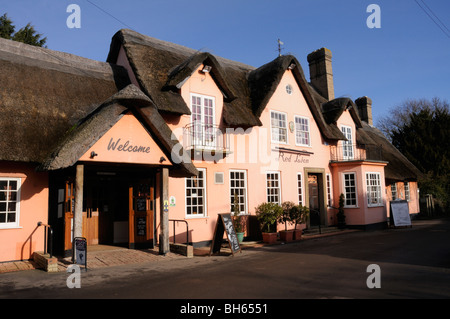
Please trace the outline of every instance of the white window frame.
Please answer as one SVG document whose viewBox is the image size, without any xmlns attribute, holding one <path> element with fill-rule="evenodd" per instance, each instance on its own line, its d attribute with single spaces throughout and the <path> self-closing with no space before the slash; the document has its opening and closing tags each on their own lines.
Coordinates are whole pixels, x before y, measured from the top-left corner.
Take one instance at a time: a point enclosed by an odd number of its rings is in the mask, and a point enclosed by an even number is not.
<svg viewBox="0 0 450 319">
<path fill-rule="evenodd" d="M 409 182 L 404 182 L 404 186 L 405 198 L 406 201 L 410 201 L 411 200 L 410 193 L 410 186 Z"/>
<path fill-rule="evenodd" d="M 357 178 L 356 180 L 357 174 L 354 172 L 345 172 L 343 173 L 342 173 L 343 193 L 345 198 L 344 203 L 344 207 L 349 208 L 354 208 L 358 207 L 358 202 L 357 183 Z M 354 185 L 355 203 L 353 204 L 347 204 L 347 199 L 348 201 L 347 195 L 346 176 L 347 175 L 353 175 Z"/>
<path fill-rule="evenodd" d="M 295 135 L 295 144 L 298 146 L 305 146 L 310 147 L 311 145 L 310 123 L 310 122 L 309 118 L 302 116 L 300 116 L 296 115 L 295 117 L 294 115 Z M 302 130 L 299 128 L 303 125 L 307 125 L 307 129 L 306 131 Z M 297 123 L 297 119 L 306 121 L 306 124 L 302 123 Z M 302 140 L 306 137 L 303 135 L 307 135 L 306 136 L 308 143 L 302 143 Z M 300 133 L 300 136 L 297 134 Z M 298 139 L 300 139 L 300 143 L 299 141 Z"/>
<path fill-rule="evenodd" d="M 304 205 L 304 197 L 303 188 L 304 190 L 303 183 L 303 176 L 301 172 L 298 172 L 297 175 L 297 188 L 298 200 L 298 204 Z"/>
<path fill-rule="evenodd" d="M 192 126 L 192 132 L 195 145 L 201 145 L 207 148 L 215 149 L 217 143 L 217 139 L 215 109 L 215 97 L 211 96 L 203 95 L 195 93 L 190 93 L 190 105 L 191 115 L 190 122 Z M 199 98 L 201 102 L 200 103 L 200 121 L 194 120 L 194 116 L 198 113 L 194 112 L 193 98 Z M 205 112 L 206 107 L 205 100 L 212 100 L 212 105 L 211 107 L 212 111 L 212 115 L 206 115 Z M 212 116 L 212 123 L 205 123 L 206 116 Z M 198 136 L 196 124 L 200 125 L 200 130 L 201 136 Z M 212 126 L 207 132 L 205 128 L 207 124 Z M 208 142 L 208 138 L 213 139 Z"/>
<path fill-rule="evenodd" d="M 271 141 L 272 143 L 283 144 L 288 144 L 288 122 L 287 113 L 278 111 L 271 110 L 270 113 L 270 117 L 271 137 Z M 275 126 L 273 125 L 273 121 L 272 114 L 273 114 L 284 117 L 284 127 L 280 126 Z M 284 130 L 285 141 L 280 141 L 280 134 L 274 134 L 274 130 Z M 283 120 L 279 118 L 274 120 L 279 121 L 277 122 L 283 121 Z M 274 138 L 276 137 L 274 136 L 278 136 L 278 140 Z"/>
<path fill-rule="evenodd" d="M 20 212 L 21 190 L 21 178 L 4 177 L 0 177 L 0 181 L 7 181 L 9 186 L 9 182 L 13 181 L 17 183 L 17 190 L 8 190 L 8 185 L 6 189 L 0 189 L 0 193 L 1 192 L 5 194 L 4 200 L 0 198 L 0 203 L 5 204 L 5 211 L 0 212 L 0 214 L 5 214 L 5 222 L 0 222 L 0 229 L 20 228 Z M 8 210 L 10 203 L 15 202 L 15 221 L 13 222 L 7 222 L 8 218 Z M 16 192 L 16 197 L 15 201 L 8 199 L 11 191 Z"/>
<path fill-rule="evenodd" d="M 188 186 L 188 181 L 193 181 L 198 180 L 198 176 L 196 176 L 185 178 L 185 218 L 188 219 L 199 218 L 203 218 L 207 217 L 207 192 L 206 194 L 207 189 L 206 185 L 207 183 L 206 172 L 206 168 L 197 168 L 198 172 L 202 172 L 203 178 L 203 187 L 198 187 Z M 200 205 L 196 204 L 196 205 L 192 204 L 192 199 L 194 198 L 198 199 L 200 196 L 192 196 L 194 188 L 196 190 L 202 189 L 203 193 L 203 214 L 198 214 L 188 213 L 188 208 L 197 207 Z M 188 196 L 188 190 L 191 190 L 190 194 L 192 195 Z M 188 204 L 190 198 L 191 200 L 190 204 Z"/>
<path fill-rule="evenodd" d="M 378 172 L 366 172 L 366 183 L 367 201 L 368 207 L 375 207 L 382 206 L 383 204 L 382 193 L 381 174 Z M 372 200 L 375 199 L 375 201 Z"/>
<path fill-rule="evenodd" d="M 267 202 L 277 203 L 277 204 L 281 205 L 282 201 L 281 196 L 281 175 L 279 171 L 267 171 L 266 174 L 266 196 Z M 277 181 L 278 182 L 278 186 L 276 187 L 269 185 L 269 182 L 271 182 L 271 180 L 269 180 L 269 174 L 273 174 L 277 176 L 276 182 Z M 270 197 L 274 197 L 275 196 L 279 197 L 277 202 L 271 200 Z M 275 194 L 271 193 L 271 189 L 277 192 L 277 194 Z"/>
<path fill-rule="evenodd" d="M 332 183 L 331 174 L 327 173 L 326 176 L 326 180 L 327 198 L 327 203 L 328 207 L 332 207 Z"/>
<path fill-rule="evenodd" d="M 398 197 L 398 192 L 397 185 L 395 182 L 391 184 L 391 200 L 396 200 L 400 197 Z M 394 195 L 395 193 L 395 197 Z"/>
<path fill-rule="evenodd" d="M 341 131 L 347 139 L 347 140 L 342 141 L 342 151 L 343 159 L 346 160 L 354 159 L 353 138 L 353 130 L 351 126 L 341 125 Z"/>
<path fill-rule="evenodd" d="M 234 202 L 234 191 L 242 189 L 243 191 L 243 204 L 239 199 L 239 205 L 244 205 L 244 211 L 240 210 L 240 215 L 244 215 L 248 214 L 248 199 L 247 178 L 247 172 L 248 171 L 244 170 L 233 169 L 229 171 L 229 179 L 230 185 L 229 183 L 230 191 L 230 199 L 231 203 L 230 204 L 231 212 L 234 212 L 233 208 Z M 244 174 L 243 177 L 244 187 L 240 186 L 232 185 L 233 180 L 232 177 L 232 173 Z M 238 179 L 234 178 L 234 182 L 236 183 L 236 181 L 240 181 L 240 179 Z M 242 195 L 238 195 L 239 198 Z"/>
</svg>

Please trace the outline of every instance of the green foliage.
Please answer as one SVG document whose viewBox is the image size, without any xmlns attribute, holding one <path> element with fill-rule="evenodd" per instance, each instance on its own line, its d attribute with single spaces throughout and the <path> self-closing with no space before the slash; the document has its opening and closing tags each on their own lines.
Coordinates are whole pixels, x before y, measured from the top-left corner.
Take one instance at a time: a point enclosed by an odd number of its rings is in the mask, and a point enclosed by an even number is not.
<svg viewBox="0 0 450 319">
<path fill-rule="evenodd" d="M 46 37 L 42 38 L 42 34 L 39 34 L 29 22 L 25 27 L 24 27 L 15 32 L 15 27 L 12 23 L 11 18 L 10 20 L 6 13 L 0 17 L 0 37 L 32 45 L 41 47 L 45 47 L 45 44 L 47 39 Z"/>
<path fill-rule="evenodd" d="M 419 180 L 419 185 L 422 194 L 433 194 L 443 205 L 448 210 L 450 202 L 450 121 L 449 104 L 438 100 L 433 100 L 432 104 L 416 112 L 409 114 L 407 122 L 391 133 L 392 144 L 410 160 L 425 176 Z"/>
<path fill-rule="evenodd" d="M 296 229 L 297 225 L 301 224 L 306 223 L 307 220 L 309 216 L 309 208 L 300 204 L 295 206 L 291 209 L 290 213 L 290 217 L 292 221 L 295 225 L 294 229 Z"/>
<path fill-rule="evenodd" d="M 262 230 L 268 232 L 276 232 L 276 225 L 279 218 L 283 213 L 283 210 L 281 206 L 275 203 L 266 203 L 261 204 L 255 208 L 255 211 L 257 218 L 261 225 Z"/>
<path fill-rule="evenodd" d="M 288 201 L 284 202 L 283 202 L 281 206 L 282 208 L 282 213 L 278 218 L 277 222 L 281 223 L 285 225 L 285 230 L 287 230 L 287 225 L 289 224 L 293 224 L 292 217 L 292 212 L 295 208 L 293 207 L 297 206 L 292 202 Z"/>
<path fill-rule="evenodd" d="M 344 204 L 345 198 L 344 194 L 340 194 L 339 199 L 339 204 L 337 216 L 338 226 L 338 228 L 345 228 L 346 224 L 345 219 L 346 219 L 344 211 Z"/>
</svg>

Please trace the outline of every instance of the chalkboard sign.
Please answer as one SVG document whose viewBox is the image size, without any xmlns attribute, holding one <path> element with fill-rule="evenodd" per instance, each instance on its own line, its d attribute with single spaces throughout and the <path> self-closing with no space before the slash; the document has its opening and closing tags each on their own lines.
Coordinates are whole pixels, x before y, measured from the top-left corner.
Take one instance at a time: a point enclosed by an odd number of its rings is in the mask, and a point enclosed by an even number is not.
<svg viewBox="0 0 450 319">
<path fill-rule="evenodd" d="M 406 200 L 400 200 L 396 201 L 391 201 L 390 204 L 390 217 L 391 221 L 393 221 L 394 226 L 398 227 L 399 226 L 411 226 L 411 219 L 410 219 L 408 203 Z"/>
<path fill-rule="evenodd" d="M 85 268 L 87 272 L 87 242 L 86 238 L 82 237 L 75 237 L 74 240 L 74 251 L 76 264 L 85 265 Z"/>
<path fill-rule="evenodd" d="M 137 236 L 145 236 L 146 234 L 146 217 L 137 217 L 136 220 Z"/>
<path fill-rule="evenodd" d="M 221 244 L 222 246 L 223 236 L 224 232 L 226 232 L 228 241 L 232 254 L 241 250 L 237 236 L 232 221 L 231 214 L 218 214 L 218 219 L 217 221 L 213 239 L 211 244 L 210 255 L 214 253 L 220 252 Z"/>
<path fill-rule="evenodd" d="M 145 197 L 143 198 L 136 198 L 136 211 L 142 212 L 146 211 L 146 203 L 147 199 Z"/>
</svg>

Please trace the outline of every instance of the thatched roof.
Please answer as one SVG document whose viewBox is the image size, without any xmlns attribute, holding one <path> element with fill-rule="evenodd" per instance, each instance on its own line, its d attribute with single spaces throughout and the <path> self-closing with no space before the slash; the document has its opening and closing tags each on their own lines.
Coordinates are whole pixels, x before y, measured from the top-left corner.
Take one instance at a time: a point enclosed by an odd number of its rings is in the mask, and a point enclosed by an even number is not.
<svg viewBox="0 0 450 319">
<path fill-rule="evenodd" d="M 127 71 L 118 65 L 95 61 L 69 54 L 32 46 L 10 40 L 0 39 L 0 106 L 0 160 L 7 161 L 34 162 L 42 169 L 49 170 L 68 167 L 74 164 L 87 150 L 92 145 L 126 113 L 132 110 L 138 113 L 144 125 L 158 143 L 169 159 L 173 158 L 171 152 L 172 148 L 178 141 L 171 139 L 171 132 L 149 98 L 136 87 L 130 84 Z M 197 173 L 189 158 L 180 155 L 175 160 L 181 165 L 175 165 L 176 169 L 171 171 L 171 176 L 189 176 Z"/>
<path fill-rule="evenodd" d="M 224 102 L 223 119 L 228 126 L 257 126 L 261 125 L 259 118 L 254 115 L 248 107 L 250 103 L 246 76 L 251 67 L 247 65 L 218 57 L 206 52 L 200 52 L 186 47 L 163 41 L 126 29 L 118 31 L 113 37 L 107 62 L 116 63 L 120 47 L 123 46 L 131 67 L 141 88 L 155 104 L 158 110 L 179 114 L 190 114 L 190 110 L 179 93 L 180 86 L 196 69 L 200 64 L 207 64 L 212 66 L 211 75 L 224 95 Z"/>
<path fill-rule="evenodd" d="M 107 62 L 116 63 L 120 47 L 123 46 L 129 62 L 143 91 L 150 97 L 160 111 L 170 112 L 180 114 L 190 114 L 189 108 L 180 95 L 178 90 L 187 78 L 202 64 L 207 64 L 212 66 L 211 74 L 224 96 L 224 108 L 222 118 L 228 126 L 240 127 L 262 126 L 259 118 L 278 85 L 284 73 L 293 62 L 296 66 L 293 71 L 295 77 L 318 125 L 325 138 L 335 140 L 344 138 L 340 131 L 328 126 L 324 121 L 317 98 L 317 93 L 312 91 L 310 86 L 306 80 L 300 64 L 295 57 L 289 55 L 280 57 L 258 68 L 219 57 L 206 52 L 201 52 L 140 34 L 134 31 L 125 29 L 118 32 L 113 37 Z"/>
<path fill-rule="evenodd" d="M 40 168 L 44 170 L 51 170 L 70 167 L 74 165 L 83 154 L 90 148 L 110 129 L 121 119 L 124 114 L 131 112 L 140 120 L 142 124 L 160 147 L 170 161 L 175 160 L 175 169 L 171 170 L 170 176 L 189 176 L 198 174 L 196 170 L 187 154 L 171 154 L 173 147 L 179 142 L 172 139 L 171 131 L 148 97 L 138 88 L 131 84 L 109 98 L 84 118 L 79 121 L 59 142 Z"/>
<path fill-rule="evenodd" d="M 65 53 L 32 46 L 10 40 L 0 39 L 0 106 L 0 160 L 12 161 L 33 162 L 41 163 L 47 156 L 57 140 L 77 122 L 91 112 L 103 101 L 130 82 L 124 68 L 105 63 L 91 60 Z"/>
<path fill-rule="evenodd" d="M 358 142 L 362 144 L 368 144 L 380 146 L 382 147 L 382 160 L 389 162 L 385 168 L 385 178 L 388 182 L 401 181 L 416 181 L 423 175 L 402 153 L 389 142 L 385 136 L 379 129 L 364 122 L 362 122 L 362 128 L 357 131 L 365 136 L 360 135 Z"/>
</svg>

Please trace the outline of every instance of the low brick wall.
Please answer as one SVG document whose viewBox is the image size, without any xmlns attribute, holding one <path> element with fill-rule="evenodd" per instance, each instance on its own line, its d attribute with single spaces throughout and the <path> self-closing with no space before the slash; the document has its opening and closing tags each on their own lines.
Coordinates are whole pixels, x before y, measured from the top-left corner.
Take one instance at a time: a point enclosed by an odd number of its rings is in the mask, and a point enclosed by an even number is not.
<svg viewBox="0 0 450 319">
<path fill-rule="evenodd" d="M 194 254 L 193 253 L 193 247 L 192 245 L 178 244 L 170 244 L 170 251 L 174 253 L 180 254 L 189 258 L 192 258 Z"/>
<path fill-rule="evenodd" d="M 42 252 L 34 252 L 33 255 L 33 259 L 36 264 L 41 268 L 48 272 L 57 272 L 58 270 L 58 261 L 56 257 L 51 257 L 51 259 L 49 254 L 45 254 Z"/>
</svg>

